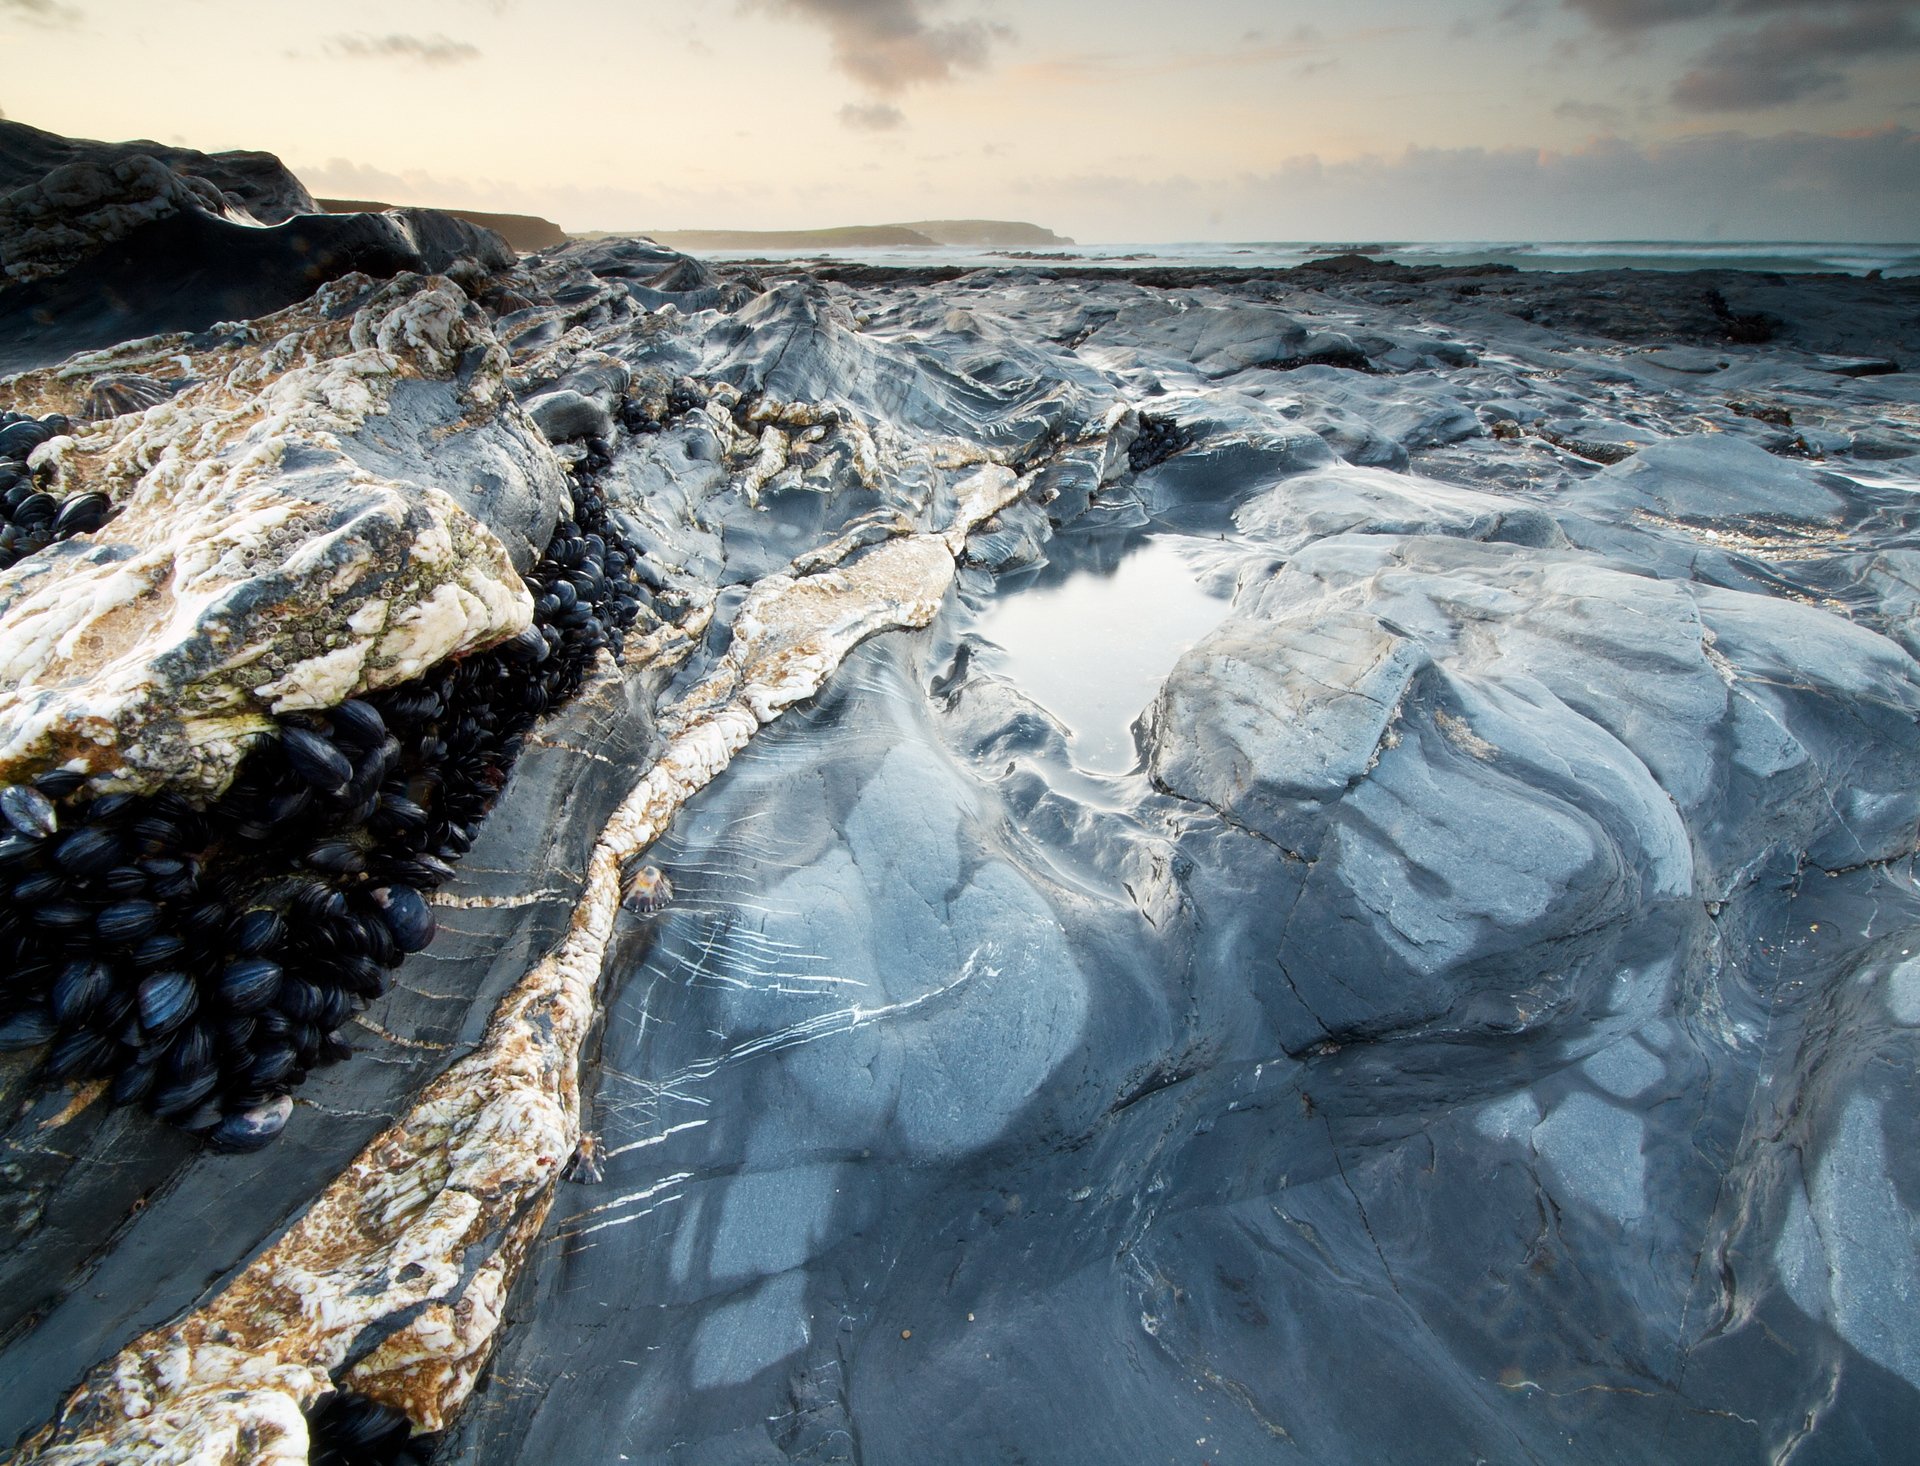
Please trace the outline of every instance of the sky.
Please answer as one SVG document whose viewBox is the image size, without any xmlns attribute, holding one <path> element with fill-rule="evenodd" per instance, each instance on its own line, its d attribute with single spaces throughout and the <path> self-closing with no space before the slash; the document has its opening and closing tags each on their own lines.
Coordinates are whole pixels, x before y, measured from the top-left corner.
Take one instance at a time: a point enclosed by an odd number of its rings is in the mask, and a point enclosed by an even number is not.
<svg viewBox="0 0 1920 1466">
<path fill-rule="evenodd" d="M 942 0 L 0 0 L 4 116 L 69 135 L 277 152 L 317 195 L 542 214 L 569 229 L 809 228 L 967 216 L 1030 220 L 1082 241 L 1667 239 L 1920 241 L 1920 0 Z"/>
</svg>

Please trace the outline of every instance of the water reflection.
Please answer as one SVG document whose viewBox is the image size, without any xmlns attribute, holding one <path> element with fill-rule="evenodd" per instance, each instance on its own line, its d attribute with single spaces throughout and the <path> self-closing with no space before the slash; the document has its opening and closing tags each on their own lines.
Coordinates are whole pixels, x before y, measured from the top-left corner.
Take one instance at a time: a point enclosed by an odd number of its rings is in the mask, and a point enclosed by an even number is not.
<svg viewBox="0 0 1920 1466">
<path fill-rule="evenodd" d="M 996 647 L 983 657 L 984 664 L 1007 677 L 1070 729 L 1069 750 L 1077 767 L 1092 773 L 1126 773 L 1138 764 L 1130 725 L 1149 703 L 1180 654 L 1225 618 L 1229 603 L 1201 588 L 1195 542 L 1183 536 L 1153 535 L 1131 542 L 1116 559 L 1104 554 L 1023 589 L 1005 589 L 983 614 L 979 633 Z"/>
</svg>

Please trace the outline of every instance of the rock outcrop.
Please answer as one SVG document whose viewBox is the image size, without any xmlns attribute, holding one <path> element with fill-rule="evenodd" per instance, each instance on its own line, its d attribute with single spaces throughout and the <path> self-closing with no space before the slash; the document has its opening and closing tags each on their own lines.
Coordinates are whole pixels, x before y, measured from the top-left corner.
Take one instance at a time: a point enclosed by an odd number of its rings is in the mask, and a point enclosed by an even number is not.
<svg viewBox="0 0 1920 1466">
<path fill-rule="evenodd" d="M 1912 378 L 1832 371 L 1836 358 L 1915 347 L 1902 282 L 1766 284 L 1770 341 L 1648 341 L 1667 279 L 1529 279 L 1564 328 L 1503 311 L 1505 276 L 1411 278 L 1360 266 L 1216 283 L 983 271 L 949 283 L 702 265 L 646 243 L 594 240 L 478 275 L 335 280 L 306 302 L 215 334 L 120 344 L 0 383 L 0 404 L 67 427 L 30 451 L 34 492 L 104 492 L 117 511 L 0 571 L 0 648 L 41 647 L 5 724 L 15 788 L 63 756 L 101 785 L 212 792 L 255 740 L 311 717 L 340 738 L 350 691 L 405 712 L 409 679 L 563 645 L 593 660 L 529 729 L 432 897 L 440 935 L 347 1020 L 355 1056 L 311 1069 L 273 1146 L 225 1154 L 21 1050 L 5 1058 L 9 1246 L 0 1258 L 0 1427 L 24 1461 L 301 1461 L 353 1429 L 440 1461 L 577 1460 L 616 1440 L 631 1461 L 1293 1459 L 1898 1459 L 1920 1400 L 1911 1205 L 1920 1024 L 1920 687 Z M 1136 555 L 1169 574 L 1165 636 L 1101 607 Z M 166 548 L 172 599 L 110 626 L 103 592 Z M 1096 717 L 1131 723 L 1132 768 L 1086 759 Z M 1125 685 L 1069 715 L 1032 671 Z M 262 515 L 288 527 L 245 554 L 214 550 Z M 619 578 L 630 630 L 595 638 L 605 594 Z M 1062 608 L 1055 623 L 1004 615 L 1028 599 Z M 361 913 L 372 878 L 328 876 Z M 1722 285 L 1729 318 L 1763 308 Z"/>
</svg>

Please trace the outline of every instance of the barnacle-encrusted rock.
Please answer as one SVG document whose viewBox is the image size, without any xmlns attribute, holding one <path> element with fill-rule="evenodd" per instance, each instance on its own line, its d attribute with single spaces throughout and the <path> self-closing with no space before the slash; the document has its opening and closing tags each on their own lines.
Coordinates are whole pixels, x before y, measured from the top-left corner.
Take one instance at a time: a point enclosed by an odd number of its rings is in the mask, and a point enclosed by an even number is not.
<svg viewBox="0 0 1920 1466">
<path fill-rule="evenodd" d="M 84 769 L 99 787 L 220 789 L 250 740 L 278 713 L 331 706 L 360 691 L 406 681 L 450 654 L 496 643 L 527 628 L 533 607 L 508 548 L 544 544 L 566 495 L 559 467 L 519 410 L 502 398 L 503 353 L 461 289 L 443 278 L 407 276 L 379 286 L 356 276 L 323 288 L 311 301 L 207 341 L 161 337 L 10 380 L 0 391 L 20 403 L 78 408 L 96 376 L 133 369 L 192 378 L 191 386 L 146 411 L 91 424 L 37 449 L 32 464 L 58 495 L 105 492 L 119 511 L 101 533 L 65 542 L 0 575 L 0 778 L 60 765 Z M 471 470 L 473 489 L 458 501 L 449 467 Z"/>
</svg>

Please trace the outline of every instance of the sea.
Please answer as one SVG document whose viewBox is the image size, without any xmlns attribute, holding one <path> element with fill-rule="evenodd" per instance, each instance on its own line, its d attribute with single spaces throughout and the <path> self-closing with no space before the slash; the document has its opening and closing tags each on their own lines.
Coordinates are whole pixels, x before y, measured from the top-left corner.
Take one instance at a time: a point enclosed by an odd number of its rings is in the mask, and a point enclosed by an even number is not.
<svg viewBox="0 0 1920 1466">
<path fill-rule="evenodd" d="M 693 251 L 705 258 L 789 262 L 822 259 L 887 266 L 953 266 L 976 268 L 1025 263 L 1057 263 L 1081 266 L 1250 268 L 1293 266 L 1330 255 L 1355 252 L 1408 265 L 1460 265 L 1503 264 L 1530 271 L 1568 271 L 1629 268 L 1655 270 L 1739 269 L 1865 275 L 1876 270 L 1887 277 L 1920 275 L 1920 243 L 1602 241 L 1598 242 L 1267 242 L 1263 241 L 1072 245 L 1017 250 L 938 246 L 805 250 Z"/>
</svg>

